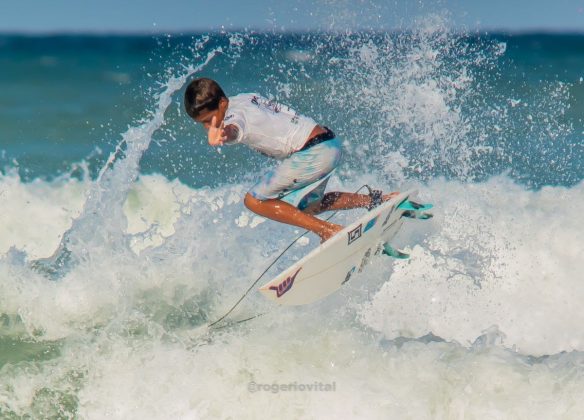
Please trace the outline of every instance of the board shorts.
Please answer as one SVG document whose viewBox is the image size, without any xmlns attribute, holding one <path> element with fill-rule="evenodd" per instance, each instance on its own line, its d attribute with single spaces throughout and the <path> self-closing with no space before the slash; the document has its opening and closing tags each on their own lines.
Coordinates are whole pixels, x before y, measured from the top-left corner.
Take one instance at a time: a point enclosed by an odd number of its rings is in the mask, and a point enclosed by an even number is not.
<svg viewBox="0 0 584 420">
<path fill-rule="evenodd" d="M 303 150 L 297 151 L 284 160 L 276 167 L 269 171 L 250 189 L 249 193 L 255 198 L 262 201 L 270 199 L 280 199 L 289 203 L 301 210 L 307 209 L 311 204 L 322 201 L 329 178 L 340 162 L 342 157 L 342 146 L 341 141 L 337 136 Z"/>
</svg>

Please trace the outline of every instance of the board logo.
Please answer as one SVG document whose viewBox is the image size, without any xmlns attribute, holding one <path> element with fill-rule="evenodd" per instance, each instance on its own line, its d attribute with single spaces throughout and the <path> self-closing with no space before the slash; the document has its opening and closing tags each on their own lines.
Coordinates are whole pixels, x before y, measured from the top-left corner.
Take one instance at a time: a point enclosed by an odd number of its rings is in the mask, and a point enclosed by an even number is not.
<svg viewBox="0 0 584 420">
<path fill-rule="evenodd" d="M 393 212 L 395 205 L 392 205 L 382 225 L 383 226 L 385 226 L 388 222 Z"/>
<path fill-rule="evenodd" d="M 400 219 L 397 219 L 394 221 L 386 227 L 383 229 L 383 233 L 384 232 L 388 230 L 394 226 Z"/>
<path fill-rule="evenodd" d="M 369 248 L 365 254 L 361 262 L 358 272 L 360 273 L 368 262 L 371 254 L 371 248 Z"/>
<path fill-rule="evenodd" d="M 376 216 L 376 217 L 372 219 L 368 222 L 363 230 L 363 233 L 367 232 L 370 229 L 375 225 L 377 221 L 379 216 Z"/>
<path fill-rule="evenodd" d="M 354 242 L 361 237 L 362 233 L 362 224 L 360 224 L 360 225 L 348 233 L 348 245 L 352 244 Z"/>
<path fill-rule="evenodd" d="M 276 286 L 272 286 L 268 289 L 276 291 L 277 297 L 279 298 L 292 288 L 295 278 L 299 272 L 302 268 L 299 268 L 294 275 L 288 277 L 279 284 Z"/>
<path fill-rule="evenodd" d="M 355 272 L 356 268 L 354 265 L 347 273 L 345 278 L 341 285 L 343 285 L 349 281 L 353 273 Z"/>
</svg>

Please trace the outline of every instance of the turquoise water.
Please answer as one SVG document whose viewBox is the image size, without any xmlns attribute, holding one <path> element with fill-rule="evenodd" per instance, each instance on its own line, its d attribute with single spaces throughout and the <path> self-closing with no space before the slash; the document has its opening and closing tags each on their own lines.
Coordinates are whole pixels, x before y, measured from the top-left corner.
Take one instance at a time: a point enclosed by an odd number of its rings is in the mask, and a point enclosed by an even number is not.
<svg viewBox="0 0 584 420">
<path fill-rule="evenodd" d="M 350 92 L 350 83 L 357 83 L 366 89 L 368 77 L 387 71 L 386 78 L 414 48 L 435 48 L 440 57 L 439 68 L 425 69 L 434 73 L 420 77 L 438 77 L 438 83 L 460 76 L 459 72 L 467 72 L 474 79 L 459 92 L 451 105 L 459 108 L 461 117 L 470 121 L 465 141 L 469 144 L 473 135 L 487 137 L 476 143 L 482 147 L 500 148 L 499 152 L 479 156 L 480 166 L 465 174 L 481 179 L 510 169 L 513 178 L 535 187 L 543 185 L 573 185 L 581 180 L 583 171 L 581 142 L 584 89 L 582 78 L 584 37 L 577 35 L 519 35 L 459 36 L 450 41 L 424 40 L 429 44 L 421 47 L 406 34 L 359 34 L 349 37 L 312 34 L 296 35 L 258 35 L 241 35 L 244 45 L 236 54 L 218 56 L 207 70 L 232 94 L 244 91 L 259 91 L 294 103 L 297 108 L 334 127 L 354 144 L 364 143 L 369 136 L 381 138 L 392 147 L 408 147 L 409 126 L 397 127 L 378 113 L 384 103 L 369 103 L 364 110 L 359 91 Z M 97 170 L 119 140 L 126 127 L 144 117 L 156 86 L 166 72 L 175 72 L 192 57 L 192 45 L 201 35 L 167 37 L 77 36 L 31 37 L 4 35 L 0 40 L 1 87 L 3 94 L 1 119 L 3 160 L 9 165 L 14 158 L 18 161 L 22 178 L 53 177 L 71 170 L 73 165 L 84 160 Z M 176 177 L 193 186 L 214 185 L 216 177 L 204 176 L 210 167 L 228 171 L 234 160 L 251 159 L 258 168 L 262 163 L 240 149 L 219 157 L 201 141 L 202 132 L 178 113 L 181 98 L 178 94 L 170 110 L 171 126 L 158 135 L 160 143 L 147 152 L 142 164 L 144 172 Z M 341 61 L 331 65 L 331 59 L 344 59 L 369 42 L 389 55 L 368 68 L 353 68 L 346 74 Z M 424 173 L 425 178 L 459 171 L 453 163 L 444 162 Z M 224 44 L 229 36 L 213 35 L 206 48 Z M 367 127 L 352 123 L 351 119 L 372 119 Z M 378 100 L 394 101 L 382 88 Z M 496 48 L 506 48 L 499 56 Z M 374 80 L 382 85 L 390 80 Z"/>
<path fill-rule="evenodd" d="M 580 219 L 584 209 L 584 36 L 569 34 L 463 34 L 450 31 L 447 21 L 431 17 L 405 33 L 294 34 L 234 33 L 176 36 L 0 36 L 0 418 L 181 419 L 210 418 L 509 418 L 576 419 L 584 416 L 584 353 L 583 312 L 584 231 Z M 407 223 L 393 245 L 412 255 L 405 262 L 378 257 L 338 293 L 314 305 L 294 308 L 274 307 L 253 290 L 233 315 L 233 320 L 268 312 L 260 318 L 212 333 L 205 326 L 223 315 L 299 231 L 252 215 L 241 202 L 246 190 L 273 162 L 242 147 L 209 148 L 203 131 L 182 112 L 182 92 L 189 79 L 201 75 L 217 79 L 228 94 L 255 91 L 277 98 L 332 128 L 345 142 L 345 159 L 329 188 L 353 191 L 365 182 L 386 190 L 417 188 L 421 201 L 434 203 L 434 219 Z M 292 248 L 266 279 L 319 244 L 310 234 Z M 66 265 L 55 277 L 31 268 L 29 262 L 59 254 Z M 335 215 L 336 223 L 347 224 L 359 214 L 358 210 Z"/>
</svg>

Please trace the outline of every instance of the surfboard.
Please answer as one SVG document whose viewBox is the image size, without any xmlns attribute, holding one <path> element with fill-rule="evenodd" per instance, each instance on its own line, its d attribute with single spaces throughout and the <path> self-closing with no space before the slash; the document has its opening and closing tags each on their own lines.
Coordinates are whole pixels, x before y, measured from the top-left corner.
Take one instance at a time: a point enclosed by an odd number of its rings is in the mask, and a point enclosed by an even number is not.
<svg viewBox="0 0 584 420">
<path fill-rule="evenodd" d="M 403 258 L 408 256 L 392 248 L 389 244 L 407 219 L 426 219 L 432 216 L 423 212 L 433 206 L 421 205 L 408 200 L 416 191 L 408 191 L 400 194 L 374 208 L 318 247 L 270 281 L 259 288 L 260 292 L 268 299 L 282 305 L 299 305 L 310 304 L 331 294 L 350 281 L 353 275 L 363 270 L 372 256 L 383 252 L 397 258 Z"/>
</svg>

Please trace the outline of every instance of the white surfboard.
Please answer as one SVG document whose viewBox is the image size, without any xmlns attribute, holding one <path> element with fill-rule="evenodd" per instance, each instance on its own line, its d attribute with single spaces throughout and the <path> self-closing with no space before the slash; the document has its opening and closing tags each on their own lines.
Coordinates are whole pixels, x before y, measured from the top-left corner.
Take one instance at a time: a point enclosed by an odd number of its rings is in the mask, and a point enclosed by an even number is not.
<svg viewBox="0 0 584 420">
<path fill-rule="evenodd" d="M 267 298 L 279 304 L 286 305 L 299 305 L 308 304 L 325 297 L 339 289 L 342 285 L 349 281 L 353 274 L 361 271 L 367 263 L 370 257 L 381 251 L 384 243 L 388 242 L 396 235 L 404 221 L 402 216 L 406 210 L 397 207 L 415 192 L 411 191 L 399 195 L 373 209 L 267 283 L 260 287 L 260 292 Z"/>
</svg>

